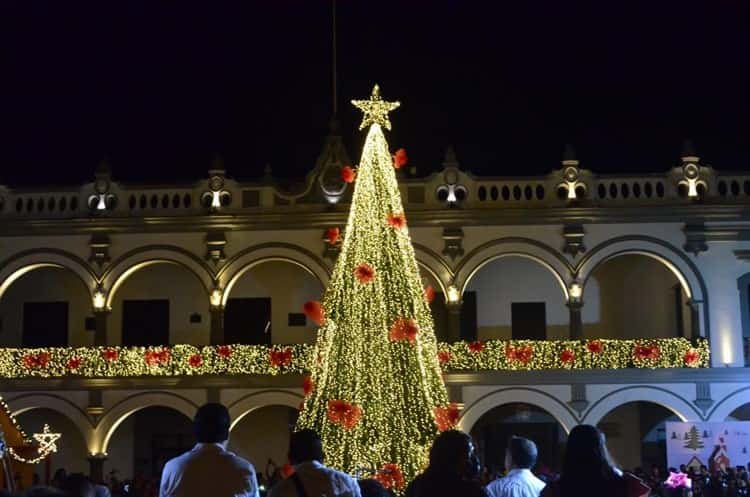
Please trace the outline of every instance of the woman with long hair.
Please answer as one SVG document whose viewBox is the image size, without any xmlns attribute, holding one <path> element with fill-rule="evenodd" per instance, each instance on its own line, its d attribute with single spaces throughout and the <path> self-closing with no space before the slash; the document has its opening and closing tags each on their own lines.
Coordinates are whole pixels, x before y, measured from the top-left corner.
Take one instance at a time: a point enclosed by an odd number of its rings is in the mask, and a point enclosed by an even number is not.
<svg viewBox="0 0 750 497">
<path fill-rule="evenodd" d="M 589 425 L 580 425 L 573 428 L 569 434 L 564 459 L 562 473 L 559 481 L 547 485 L 543 491 L 540 497 L 635 497 L 648 496 L 650 489 L 647 485 L 633 475 L 625 474 L 614 465 L 607 450 L 604 436 L 596 427 Z"/>
</svg>

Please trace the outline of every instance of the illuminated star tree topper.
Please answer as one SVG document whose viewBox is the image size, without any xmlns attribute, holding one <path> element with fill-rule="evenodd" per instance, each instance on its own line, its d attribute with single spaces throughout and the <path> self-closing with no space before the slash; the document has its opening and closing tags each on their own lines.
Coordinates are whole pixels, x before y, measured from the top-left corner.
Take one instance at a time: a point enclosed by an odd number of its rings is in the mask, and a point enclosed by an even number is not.
<svg viewBox="0 0 750 497">
<path fill-rule="evenodd" d="M 359 127 L 360 131 L 361 130 L 372 124 L 377 124 L 390 131 L 391 126 L 388 113 L 400 106 L 400 102 L 390 102 L 384 101 L 380 95 L 380 91 L 379 86 L 375 83 L 369 100 L 353 100 L 350 102 L 364 113 L 363 119 Z"/>
</svg>

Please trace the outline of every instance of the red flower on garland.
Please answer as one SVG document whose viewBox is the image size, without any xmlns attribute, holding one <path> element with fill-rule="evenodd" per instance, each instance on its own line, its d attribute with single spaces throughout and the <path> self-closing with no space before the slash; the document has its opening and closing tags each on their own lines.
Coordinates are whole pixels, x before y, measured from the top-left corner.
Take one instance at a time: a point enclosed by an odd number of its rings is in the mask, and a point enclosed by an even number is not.
<svg viewBox="0 0 750 497">
<path fill-rule="evenodd" d="M 395 169 L 399 169 L 408 163 L 408 157 L 405 149 L 400 147 L 393 156 L 393 164 Z"/>
<path fill-rule="evenodd" d="M 354 427 L 359 421 L 362 415 L 362 411 L 361 407 L 353 403 L 341 400 L 329 400 L 328 403 L 327 416 L 330 422 L 336 425 L 339 425 L 348 430 Z"/>
<path fill-rule="evenodd" d="M 390 213 L 388 216 L 387 221 L 390 226 L 396 229 L 403 229 L 406 225 L 406 219 L 403 213 Z"/>
<path fill-rule="evenodd" d="M 361 263 L 355 268 L 354 273 L 355 276 L 360 283 L 365 284 L 371 283 L 375 276 L 375 270 L 370 265 L 365 263 Z"/>
<path fill-rule="evenodd" d="M 45 352 L 41 352 L 37 354 L 27 354 L 23 359 L 24 366 L 28 369 L 42 369 L 46 368 L 50 361 L 50 354 Z"/>
<path fill-rule="evenodd" d="M 452 355 L 450 351 L 439 351 L 437 355 L 438 355 L 438 360 L 440 364 L 445 364 L 451 361 L 452 357 Z"/>
<path fill-rule="evenodd" d="M 565 349 L 567 350 L 562 351 L 560 355 L 560 358 L 561 362 L 566 363 L 572 363 L 575 359 L 575 352 L 569 349 Z"/>
<path fill-rule="evenodd" d="M 203 358 L 200 353 L 199 355 L 198 353 L 190 356 L 188 360 L 189 365 L 193 368 L 199 368 L 203 363 Z"/>
<path fill-rule="evenodd" d="M 269 350 L 269 361 L 272 366 L 277 368 L 289 366 L 292 361 L 292 349 L 287 347 L 281 350 Z"/>
<path fill-rule="evenodd" d="M 324 309 L 319 301 L 307 301 L 303 306 L 303 311 L 306 317 L 315 323 L 316 325 L 321 326 L 324 320 Z"/>
<path fill-rule="evenodd" d="M 73 371 L 79 369 L 82 363 L 82 359 L 79 357 L 74 357 L 70 359 L 69 359 L 66 366 L 68 370 Z"/>
<path fill-rule="evenodd" d="M 518 361 L 526 364 L 530 361 L 534 354 L 533 347 L 529 346 L 519 347 L 514 347 L 510 345 L 506 346 L 505 354 L 506 358 L 510 361 Z"/>
<path fill-rule="evenodd" d="M 601 341 L 599 340 L 592 340 L 594 341 L 589 341 L 587 344 L 587 349 L 590 353 L 597 354 L 601 353 L 603 349 L 603 345 Z"/>
<path fill-rule="evenodd" d="M 475 353 L 480 353 L 484 350 L 485 346 L 483 342 L 481 340 L 477 340 L 467 344 L 467 347 L 470 352 Z"/>
<path fill-rule="evenodd" d="M 389 340 L 396 342 L 405 340 L 412 344 L 416 342 L 416 338 L 419 331 L 419 324 L 413 319 L 402 318 L 395 321 L 392 326 L 389 335 Z"/>
<path fill-rule="evenodd" d="M 332 246 L 336 245 L 339 239 L 340 235 L 340 229 L 337 227 L 331 227 L 326 230 L 325 240 L 326 240 L 328 244 Z"/>
<path fill-rule="evenodd" d="M 305 397 L 307 397 L 311 394 L 314 389 L 315 385 L 310 375 L 306 375 L 303 379 L 303 393 Z"/>
<path fill-rule="evenodd" d="M 227 359 L 231 356 L 233 352 L 231 347 L 227 345 L 221 345 L 217 347 L 217 354 L 223 359 Z"/>
<path fill-rule="evenodd" d="M 107 362 L 111 362 L 116 361 L 119 357 L 119 353 L 116 349 L 112 348 L 108 348 L 103 351 L 103 357 Z"/>
<path fill-rule="evenodd" d="M 342 180 L 346 183 L 353 183 L 356 178 L 356 172 L 351 166 L 345 165 L 341 170 L 341 176 Z"/>
<path fill-rule="evenodd" d="M 282 466 L 282 467 L 280 471 L 282 478 L 286 479 L 292 476 L 295 472 L 295 468 L 291 464 L 287 463 Z"/>
<path fill-rule="evenodd" d="M 425 299 L 428 304 L 431 304 L 434 300 L 436 293 L 435 294 L 435 289 L 430 285 L 428 285 L 424 290 Z"/>
<path fill-rule="evenodd" d="M 145 362 L 149 366 L 153 366 L 157 364 L 158 360 L 157 352 L 149 350 L 145 352 L 144 357 Z"/>
<path fill-rule="evenodd" d="M 149 350 L 144 354 L 145 362 L 150 366 L 154 366 L 158 364 L 168 364 L 170 357 L 170 351 L 167 349 L 162 349 L 157 351 L 153 350 Z"/>
<path fill-rule="evenodd" d="M 405 479 L 399 465 L 392 463 L 387 463 L 372 477 L 387 489 L 392 490 L 399 490 L 403 488 L 405 484 Z"/>
<path fill-rule="evenodd" d="M 451 430 L 457 425 L 459 418 L 459 411 L 458 407 L 454 402 L 445 407 L 435 407 L 433 413 L 435 422 L 440 432 Z"/>
<path fill-rule="evenodd" d="M 634 351 L 634 355 L 635 359 L 640 361 L 649 360 L 655 360 L 659 358 L 661 352 L 658 346 L 654 345 L 649 346 L 645 345 L 636 345 Z"/>
<path fill-rule="evenodd" d="M 700 356 L 699 352 L 692 348 L 685 352 L 683 359 L 686 365 L 693 367 L 697 365 L 699 360 Z"/>
</svg>

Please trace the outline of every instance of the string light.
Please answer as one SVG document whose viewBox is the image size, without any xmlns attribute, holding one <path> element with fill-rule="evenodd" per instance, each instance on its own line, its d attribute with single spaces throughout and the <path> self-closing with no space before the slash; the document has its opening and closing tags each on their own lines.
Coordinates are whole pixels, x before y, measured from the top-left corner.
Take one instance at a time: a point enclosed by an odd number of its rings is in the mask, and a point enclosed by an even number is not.
<svg viewBox="0 0 750 497">
<path fill-rule="evenodd" d="M 37 448 L 37 456 L 33 458 L 25 458 L 17 453 L 12 447 L 8 447 L 8 453 L 17 461 L 28 464 L 37 464 L 53 453 L 57 453 L 57 447 L 56 442 L 61 438 L 62 434 L 52 432 L 49 425 L 45 424 L 41 433 L 37 433 L 33 434 L 33 438 L 39 444 Z"/>
<path fill-rule="evenodd" d="M 376 84 L 369 100 L 352 101 L 365 114 L 360 128 L 369 127 L 358 170 L 348 221 L 339 256 L 323 300 L 326 319 L 319 332 L 315 352 L 322 357 L 320 363 L 313 364 L 312 378 L 315 388 L 307 399 L 296 427 L 316 429 L 323 440 L 327 464 L 353 474 L 360 468 L 398 467 L 408 482 L 425 466 L 427 450 L 438 433 L 433 414 L 435 407 L 448 405 L 448 399 L 437 357 L 437 345 L 430 311 L 424 295 L 413 247 L 405 223 L 399 228 L 389 222 L 389 214 L 404 213 L 391 155 L 381 127 L 390 128 L 388 113 L 399 104 L 382 101 Z M 388 336 L 398 320 L 413 320 L 417 327 L 415 339 L 391 341 Z M 365 264 L 372 269 L 372 279 L 364 280 L 356 270 Z"/>
</svg>

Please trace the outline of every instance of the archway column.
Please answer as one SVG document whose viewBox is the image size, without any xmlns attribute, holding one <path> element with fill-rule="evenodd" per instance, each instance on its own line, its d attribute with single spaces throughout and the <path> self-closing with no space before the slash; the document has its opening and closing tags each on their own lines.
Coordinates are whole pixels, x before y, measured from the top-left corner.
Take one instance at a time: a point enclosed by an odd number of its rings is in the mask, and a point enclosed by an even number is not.
<svg viewBox="0 0 750 497">
<path fill-rule="evenodd" d="M 448 324 L 447 335 L 448 342 L 455 342 L 461 340 L 461 321 L 462 301 L 457 302 L 450 302 L 446 305 L 448 312 Z"/>
<path fill-rule="evenodd" d="M 96 483 L 103 482 L 104 480 L 103 469 L 104 463 L 107 459 L 107 455 L 103 453 L 99 453 L 95 454 L 91 454 L 87 457 L 89 464 L 89 475 L 91 480 Z"/>
<path fill-rule="evenodd" d="M 94 309 L 95 324 L 94 339 L 94 346 L 103 346 L 108 344 L 107 337 L 107 332 L 109 316 L 111 313 L 111 309 Z"/>
<path fill-rule="evenodd" d="M 213 304 L 210 308 L 210 341 L 211 345 L 221 345 L 225 343 L 224 324 L 225 307 L 222 305 L 215 306 Z"/>
<path fill-rule="evenodd" d="M 583 302 L 580 301 L 576 302 L 570 301 L 565 304 L 569 310 L 569 335 L 571 339 L 579 340 L 583 338 L 583 333 L 582 312 Z"/>
</svg>

